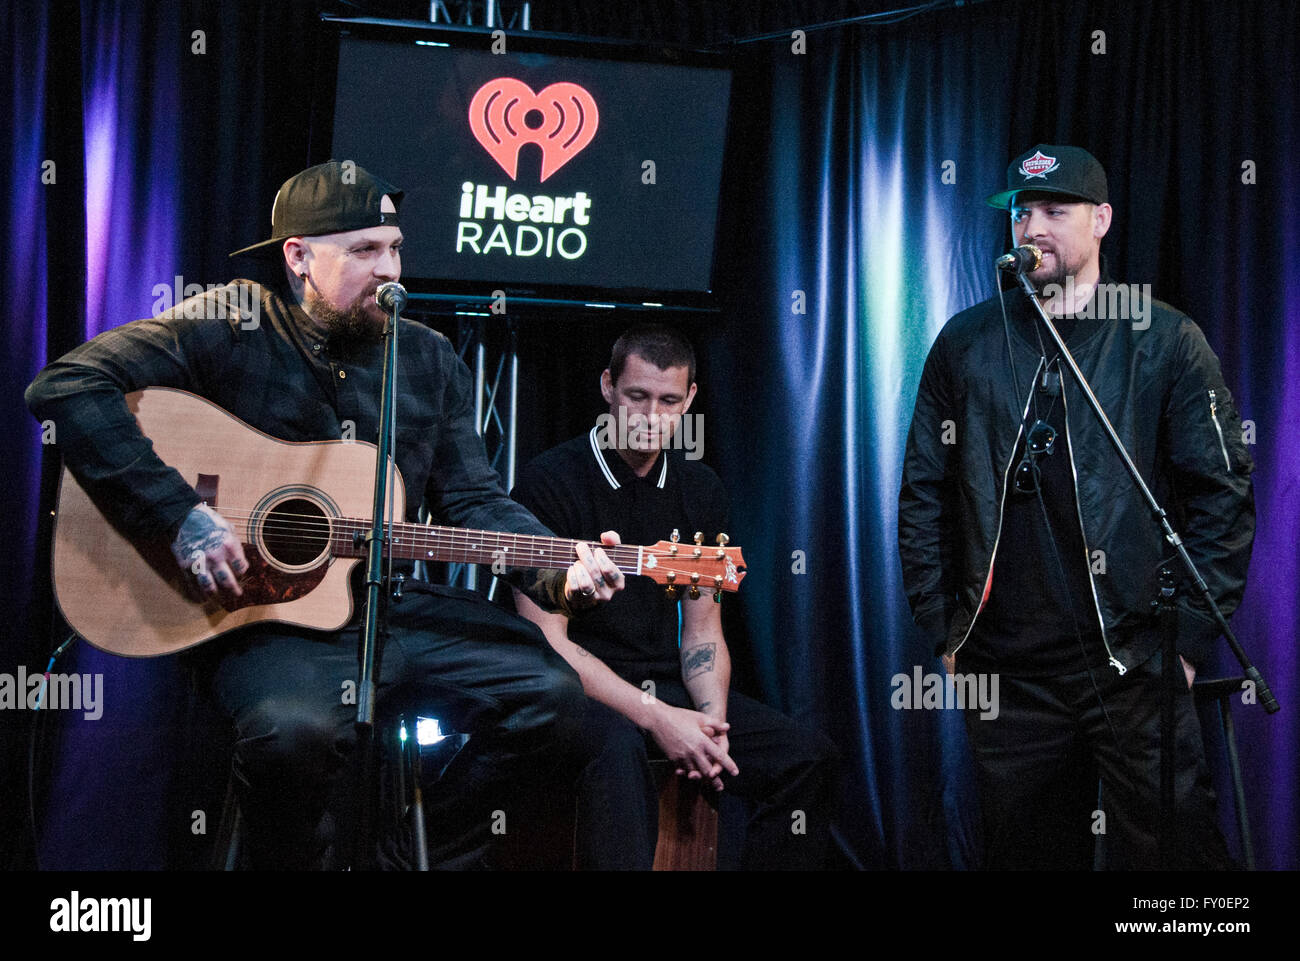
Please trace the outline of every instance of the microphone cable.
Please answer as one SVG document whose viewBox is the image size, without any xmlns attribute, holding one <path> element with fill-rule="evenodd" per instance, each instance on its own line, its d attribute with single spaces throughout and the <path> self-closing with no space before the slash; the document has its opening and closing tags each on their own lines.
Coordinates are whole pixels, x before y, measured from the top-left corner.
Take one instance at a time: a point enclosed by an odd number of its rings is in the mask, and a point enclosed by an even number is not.
<svg viewBox="0 0 1300 961">
<path fill-rule="evenodd" d="M 69 646 L 77 640 L 77 635 L 73 633 L 55 649 L 49 658 L 41 685 L 38 691 L 35 708 L 36 714 L 32 721 L 29 743 L 27 784 L 29 828 L 31 832 L 32 850 L 36 871 L 42 870 L 40 862 L 39 840 L 36 822 L 35 803 L 35 784 L 38 732 L 42 717 L 41 706 L 46 688 L 49 683 L 49 675 L 57 660 Z"/>
<path fill-rule="evenodd" d="M 1071 622 L 1090 681 L 1094 694 L 1101 709 L 1119 754 L 1128 763 L 1128 755 L 1114 725 L 1099 689 L 1092 666 L 1088 658 L 1082 634 L 1056 538 L 1047 513 L 1041 483 L 1036 483 L 1036 499 L 1038 500 L 1070 616 Z M 1031 384 L 1029 398 L 1021 405 L 1008 319 L 1000 273 L 995 266 L 995 280 L 1001 309 L 1009 363 L 1012 375 L 1018 410 L 1024 410 L 1032 399 L 1032 393 L 1037 387 Z M 1046 351 L 1036 317 L 1034 327 L 1044 362 L 1046 359 Z M 1065 383 L 1060 367 L 1059 356 L 1055 359 L 1061 382 L 1060 388 L 1064 397 Z M 1068 408 L 1066 408 L 1067 431 L 1066 442 L 1069 447 L 1068 428 Z M 1023 427 L 1023 413 L 1020 426 Z M 1104 625 L 1098 624 L 1104 632 Z"/>
</svg>

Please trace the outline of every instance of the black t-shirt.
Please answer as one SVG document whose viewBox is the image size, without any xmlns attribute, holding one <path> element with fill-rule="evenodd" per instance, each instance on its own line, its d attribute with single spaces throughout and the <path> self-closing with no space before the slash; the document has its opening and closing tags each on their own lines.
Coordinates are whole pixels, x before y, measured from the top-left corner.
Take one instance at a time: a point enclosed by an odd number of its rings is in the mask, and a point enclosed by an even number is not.
<svg viewBox="0 0 1300 961">
<path fill-rule="evenodd" d="M 1050 370 L 1046 384 L 1040 373 L 1007 481 L 1007 490 L 989 597 L 958 657 L 960 670 L 1004 670 L 1033 677 L 1082 671 L 1085 663 L 1080 638 L 1090 666 L 1106 663 L 1088 572 L 1089 559 L 1081 531 L 1066 426 L 1066 408 L 1062 394 L 1071 375 L 1063 367 L 1056 350 L 1043 333 Z M 1041 418 L 1057 431 L 1053 452 L 1037 456 L 1040 495 L 1017 491 L 1014 476 L 1023 458 L 1030 428 Z M 1053 320 L 1068 344 L 1089 336 L 1089 330 L 1079 330 L 1081 338 L 1074 338 L 1075 318 L 1064 317 Z M 1070 413 L 1071 420 L 1092 416 L 1081 397 Z"/>
<path fill-rule="evenodd" d="M 706 545 L 714 545 L 718 533 L 729 530 L 727 495 L 720 480 L 710 468 L 677 450 L 664 451 L 645 477 L 638 477 L 614 450 L 599 450 L 596 428 L 540 455 L 523 470 L 511 495 L 558 535 L 597 542 L 602 531 L 616 530 L 624 544 L 649 545 L 668 539 L 675 528 L 687 546 L 696 531 L 704 532 Z M 678 673 L 679 606 L 685 595 L 670 601 L 664 587 L 646 577 L 628 577 L 625 588 L 610 601 L 571 618 L 567 635 L 627 679 L 642 679 L 652 674 Z M 713 603 L 706 592 L 700 599 L 686 603 Z"/>
</svg>

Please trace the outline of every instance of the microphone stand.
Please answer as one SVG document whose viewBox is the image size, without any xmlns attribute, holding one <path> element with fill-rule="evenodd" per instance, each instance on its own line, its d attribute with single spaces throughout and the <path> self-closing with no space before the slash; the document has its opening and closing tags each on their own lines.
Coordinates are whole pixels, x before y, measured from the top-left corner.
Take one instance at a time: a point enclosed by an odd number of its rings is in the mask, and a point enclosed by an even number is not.
<svg viewBox="0 0 1300 961">
<path fill-rule="evenodd" d="M 395 392 L 399 315 L 406 302 L 406 291 L 397 283 L 387 283 L 378 288 L 376 299 L 383 307 L 383 297 L 387 294 L 389 315 L 383 334 L 384 356 L 381 378 L 379 424 L 371 524 L 370 530 L 363 538 L 367 548 L 365 616 L 359 638 L 360 675 L 357 688 L 358 788 L 355 795 L 358 805 L 350 864 L 355 869 L 373 867 L 372 793 L 375 748 L 374 709 L 377 640 L 381 634 L 387 636 L 387 605 L 382 604 L 383 564 L 386 542 L 384 512 L 389 499 L 390 461 L 395 427 Z"/>
<path fill-rule="evenodd" d="M 1279 705 L 1258 669 L 1251 663 L 1216 603 L 1178 534 L 1143 479 L 1087 381 L 1041 303 L 1038 293 L 1025 272 L 1025 261 L 1016 260 L 1016 276 L 1043 324 L 1132 481 L 1141 494 L 1164 537 L 1174 548 L 1182 562 L 1193 588 L 1212 613 L 1229 645 L 1242 667 L 1246 678 L 1253 683 L 1259 700 L 1268 714 L 1277 713 Z M 1174 842 L 1176 827 L 1173 791 L 1173 689 L 1178 673 L 1174 668 L 1176 653 L 1176 632 L 1173 628 L 1172 598 L 1174 591 L 1171 572 L 1161 572 L 1170 576 L 1162 577 L 1162 648 L 1163 668 L 1161 732 L 1161 811 L 1158 835 L 1161 868 L 1169 869 L 1176 848 Z M 1036 269 L 1040 261 L 1036 256 L 1030 270 Z M 1000 266 L 1010 262 L 1002 260 Z"/>
</svg>

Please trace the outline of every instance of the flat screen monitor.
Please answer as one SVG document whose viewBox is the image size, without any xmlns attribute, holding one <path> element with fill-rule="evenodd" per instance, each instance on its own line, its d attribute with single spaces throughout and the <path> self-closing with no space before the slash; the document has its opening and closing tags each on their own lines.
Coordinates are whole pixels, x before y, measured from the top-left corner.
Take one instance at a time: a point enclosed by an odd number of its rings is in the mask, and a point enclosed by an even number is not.
<svg viewBox="0 0 1300 961">
<path fill-rule="evenodd" d="M 719 200 L 732 72 L 715 57 L 656 51 L 542 35 L 412 26 L 334 21 L 339 31 L 327 154 L 338 161 L 351 160 L 405 191 L 399 220 L 404 234 L 403 283 L 416 292 L 489 295 L 497 289 L 515 297 L 704 306 L 712 289 Z"/>
</svg>

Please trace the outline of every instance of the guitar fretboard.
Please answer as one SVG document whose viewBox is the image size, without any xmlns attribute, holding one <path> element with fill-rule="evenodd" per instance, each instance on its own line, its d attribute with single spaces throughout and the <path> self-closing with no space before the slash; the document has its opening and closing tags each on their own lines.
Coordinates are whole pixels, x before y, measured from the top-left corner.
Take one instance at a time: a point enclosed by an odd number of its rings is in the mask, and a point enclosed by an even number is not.
<svg viewBox="0 0 1300 961">
<path fill-rule="evenodd" d="M 601 547 L 613 563 L 626 574 L 640 574 L 640 548 L 633 545 L 610 546 L 570 539 L 408 523 L 393 524 L 387 545 L 393 558 L 460 563 L 491 564 L 498 561 L 510 568 L 566 569 L 577 559 L 576 545 L 587 542 L 591 548 Z M 366 552 L 364 539 L 371 529 L 370 522 L 352 518 L 338 518 L 333 525 L 333 547 L 336 554 L 343 556 L 363 556 Z"/>
</svg>

